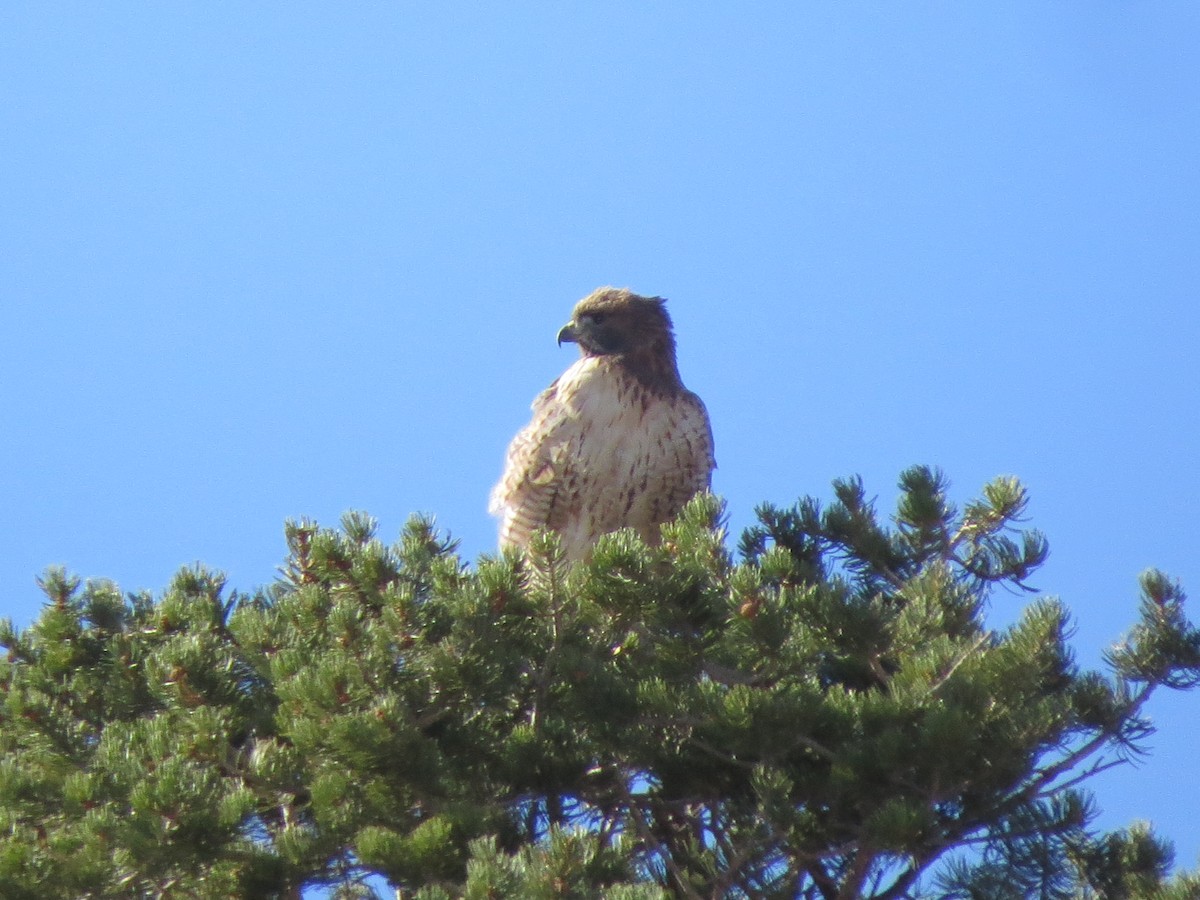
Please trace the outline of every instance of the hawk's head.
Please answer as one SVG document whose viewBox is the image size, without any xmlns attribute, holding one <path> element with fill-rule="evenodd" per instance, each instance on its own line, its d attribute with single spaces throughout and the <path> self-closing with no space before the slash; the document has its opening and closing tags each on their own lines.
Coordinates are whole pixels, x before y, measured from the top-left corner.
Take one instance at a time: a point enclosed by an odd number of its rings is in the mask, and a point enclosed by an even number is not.
<svg viewBox="0 0 1200 900">
<path fill-rule="evenodd" d="M 604 356 L 615 355 L 638 356 L 645 354 L 667 357 L 674 363 L 674 341 L 671 321 L 661 297 L 641 297 L 627 289 L 604 287 L 597 290 L 576 304 L 570 321 L 558 332 L 558 343 L 573 342 L 579 345 L 584 356 Z"/>
</svg>

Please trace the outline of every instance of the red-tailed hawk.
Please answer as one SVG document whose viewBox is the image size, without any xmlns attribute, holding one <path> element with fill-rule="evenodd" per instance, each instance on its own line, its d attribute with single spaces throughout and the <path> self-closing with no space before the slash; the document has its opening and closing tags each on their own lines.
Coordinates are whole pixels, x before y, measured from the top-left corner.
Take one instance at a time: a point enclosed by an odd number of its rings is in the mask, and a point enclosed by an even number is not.
<svg viewBox="0 0 1200 900">
<path fill-rule="evenodd" d="M 490 511 L 501 518 L 500 546 L 526 546 L 536 529 L 544 526 L 559 533 L 567 559 L 581 559 L 600 535 L 625 527 L 635 527 L 648 542 L 658 542 L 658 525 L 672 519 L 697 492 L 708 489 L 715 464 L 710 423 L 702 401 L 683 386 L 677 368 L 672 324 L 661 297 L 641 297 L 628 290 L 604 287 L 579 302 L 557 341 L 578 343 L 582 356 L 533 401 L 533 420 L 515 436 L 508 450 L 503 476 L 491 494 Z"/>
</svg>

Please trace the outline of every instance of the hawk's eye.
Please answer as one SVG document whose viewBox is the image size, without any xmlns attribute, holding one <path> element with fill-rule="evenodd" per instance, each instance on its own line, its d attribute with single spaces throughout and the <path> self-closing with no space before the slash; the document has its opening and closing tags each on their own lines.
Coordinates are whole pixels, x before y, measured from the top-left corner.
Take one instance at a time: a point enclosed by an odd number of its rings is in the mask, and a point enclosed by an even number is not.
<svg viewBox="0 0 1200 900">
<path fill-rule="evenodd" d="M 606 317 L 606 314 L 601 312 L 602 313 L 594 313 L 590 315 L 590 318 L 595 325 L 599 325 L 603 323 Z"/>
</svg>

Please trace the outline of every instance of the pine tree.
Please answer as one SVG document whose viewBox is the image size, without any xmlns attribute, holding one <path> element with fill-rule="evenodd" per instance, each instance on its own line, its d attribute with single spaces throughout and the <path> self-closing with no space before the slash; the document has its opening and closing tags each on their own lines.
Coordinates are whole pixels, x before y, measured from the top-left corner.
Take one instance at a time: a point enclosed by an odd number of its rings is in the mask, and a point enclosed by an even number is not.
<svg viewBox="0 0 1200 900">
<path fill-rule="evenodd" d="M 293 897 L 322 884 L 344 898 L 372 895 L 367 878 L 382 875 L 401 897 L 648 898 L 1182 898 L 1200 895 L 1197 876 L 1170 876 L 1171 846 L 1141 824 L 1110 834 L 1096 832 L 1088 778 L 1144 750 L 1146 703 L 1157 688 L 1188 689 L 1200 679 L 1200 633 L 1186 620 L 1181 588 L 1157 571 L 1142 575 L 1141 616 L 1098 674 L 1073 663 L 1065 606 L 1039 598 L 1011 628 L 989 631 L 984 616 L 993 591 L 1024 588 L 1048 552 L 1040 534 L 1020 529 L 1028 497 L 1015 479 L 998 479 L 958 512 L 939 473 L 917 467 L 903 474 L 896 513 L 883 520 L 856 479 L 835 483 L 833 502 L 762 507 L 735 554 L 727 547 L 719 501 L 699 496 L 651 548 L 630 532 L 604 537 L 588 562 L 568 567 L 552 534 L 540 535 L 529 554 L 507 553 L 466 566 L 429 520 L 414 518 L 394 547 L 383 545 L 369 516 L 349 513 L 338 531 L 294 521 L 285 528 L 289 554 L 276 585 L 253 596 L 227 592 L 221 576 L 198 568 L 183 570 L 158 600 L 52 570 L 41 580 L 48 604 L 28 630 L 0 626 L 0 895 L 6 898 L 115 897 Z"/>
</svg>

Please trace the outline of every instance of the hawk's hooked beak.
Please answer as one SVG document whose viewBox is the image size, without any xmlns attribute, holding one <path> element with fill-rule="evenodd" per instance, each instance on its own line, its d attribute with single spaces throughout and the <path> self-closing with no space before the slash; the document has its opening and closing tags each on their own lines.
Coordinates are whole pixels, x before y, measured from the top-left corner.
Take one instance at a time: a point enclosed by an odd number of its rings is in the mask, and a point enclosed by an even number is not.
<svg viewBox="0 0 1200 900">
<path fill-rule="evenodd" d="M 558 333 L 557 338 L 558 345 L 561 346 L 564 342 L 571 343 L 578 343 L 578 337 L 574 322 L 567 323 Z"/>
</svg>

